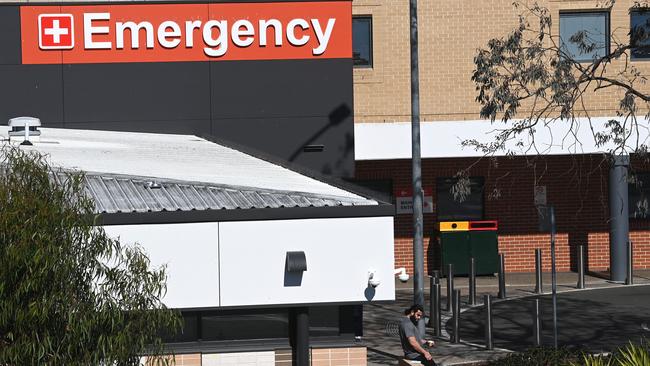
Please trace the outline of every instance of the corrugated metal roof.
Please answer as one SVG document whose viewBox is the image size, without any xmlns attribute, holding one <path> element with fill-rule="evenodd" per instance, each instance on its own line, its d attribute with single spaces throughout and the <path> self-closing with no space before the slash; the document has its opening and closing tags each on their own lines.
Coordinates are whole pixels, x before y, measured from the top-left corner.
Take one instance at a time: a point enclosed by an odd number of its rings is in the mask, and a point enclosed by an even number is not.
<svg viewBox="0 0 650 366">
<path fill-rule="evenodd" d="M 335 196 L 301 192 L 272 190 L 249 187 L 226 186 L 202 183 L 177 181 L 145 177 L 123 176 L 98 173 L 85 173 L 85 191 L 95 202 L 97 213 L 114 213 L 175 211 L 241 209 L 308 207 L 355 206 L 376 205 L 379 203 L 371 199 Z M 56 175 L 59 180 L 65 179 L 67 173 L 62 171 Z"/>
<path fill-rule="evenodd" d="M 126 176 L 155 177 L 168 180 L 202 182 L 209 185 L 226 186 L 254 186 L 260 189 L 271 190 L 308 192 L 315 195 L 349 197 L 355 200 L 364 199 L 361 196 L 248 154 L 192 135 L 179 135 L 87 130 L 41 128 L 40 142 L 35 142 L 33 146 L 22 146 L 21 149 L 27 151 L 37 151 L 45 155 L 51 166 L 80 171 Z M 6 143 L 2 137 L 7 135 L 9 126 L 0 126 L 0 146 Z"/>
</svg>

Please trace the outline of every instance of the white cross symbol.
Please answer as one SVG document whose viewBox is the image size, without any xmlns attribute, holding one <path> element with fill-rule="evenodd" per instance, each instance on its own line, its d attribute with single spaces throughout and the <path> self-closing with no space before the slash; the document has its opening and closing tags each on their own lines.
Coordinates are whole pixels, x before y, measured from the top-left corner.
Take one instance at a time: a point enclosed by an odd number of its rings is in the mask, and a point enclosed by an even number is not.
<svg viewBox="0 0 650 366">
<path fill-rule="evenodd" d="M 57 44 L 61 43 L 61 35 L 65 35 L 69 34 L 69 29 L 60 27 L 60 22 L 57 18 L 52 21 L 52 27 L 50 28 L 45 28 L 44 30 L 44 34 L 53 36 L 53 42 Z"/>
</svg>

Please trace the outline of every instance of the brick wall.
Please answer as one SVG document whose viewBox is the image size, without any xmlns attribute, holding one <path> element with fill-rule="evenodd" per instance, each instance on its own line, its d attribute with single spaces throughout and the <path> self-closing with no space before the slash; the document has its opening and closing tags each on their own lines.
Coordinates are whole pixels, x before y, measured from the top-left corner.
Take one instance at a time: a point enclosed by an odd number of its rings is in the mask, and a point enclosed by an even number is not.
<svg viewBox="0 0 650 366">
<path fill-rule="evenodd" d="M 172 356 L 168 356 L 170 364 L 178 366 L 222 366 L 237 365 L 260 366 L 292 366 L 292 353 L 291 349 L 279 349 L 274 351 L 246 352 L 218 353 L 205 353 L 183 354 Z M 341 366 L 363 366 L 367 365 L 367 349 L 364 347 L 345 347 L 341 348 L 312 348 L 310 352 L 311 365 L 316 366 L 328 366 L 332 365 Z M 146 366 L 150 366 L 157 365 L 158 359 L 144 357 L 141 362 Z"/>
<path fill-rule="evenodd" d="M 608 178 L 609 164 L 599 155 L 581 155 L 577 156 L 557 156 L 532 158 L 464 159 L 424 159 L 422 164 L 423 178 L 423 188 L 432 188 L 434 207 L 436 202 L 435 182 L 437 177 L 452 177 L 461 169 L 469 168 L 469 176 L 481 176 L 485 178 L 484 206 L 484 219 L 499 221 L 499 251 L 506 255 L 506 270 L 510 272 L 534 271 L 534 248 L 542 248 L 544 267 L 550 269 L 550 235 L 539 233 L 537 213 L 534 203 L 534 186 L 539 185 L 547 187 L 547 201 L 555 206 L 558 227 L 557 246 L 557 264 L 560 271 L 576 269 L 577 245 L 586 245 L 588 269 L 594 271 L 607 270 L 609 263 L 609 233 Z M 393 192 L 411 187 L 411 164 L 409 160 L 392 160 L 388 161 L 358 161 L 356 175 L 359 180 L 392 180 Z M 412 216 L 398 214 L 395 218 L 395 265 L 412 271 Z M 650 220 L 639 220 L 631 219 L 630 224 L 631 238 L 635 245 L 635 268 L 650 268 Z M 435 237 L 436 213 L 424 214 L 425 252 L 425 266 L 427 270 L 439 267 L 439 246 Z M 639 170 L 650 170 L 650 165 L 633 160 L 632 167 Z"/>
<path fill-rule="evenodd" d="M 473 59 L 478 48 L 485 48 L 489 39 L 507 35 L 516 25 L 520 11 L 514 8 L 511 0 L 478 1 L 474 0 L 440 0 L 419 2 L 418 7 L 421 118 L 425 121 L 446 120 L 471 120 L 479 118 L 479 105 L 475 102 L 476 94 L 475 86 L 470 79 L 474 68 Z M 356 122 L 387 122 L 410 121 L 410 64 L 409 41 L 409 0 L 353 0 L 353 15 L 371 15 L 373 19 L 373 49 L 374 63 L 372 68 L 358 68 L 354 70 L 354 109 Z M 599 0 L 539 0 L 540 4 L 550 9 L 555 34 L 559 33 L 559 13 L 563 11 L 586 10 L 605 10 Z M 621 94 L 608 88 L 597 93 L 585 94 L 585 104 L 591 116 L 613 116 Z M 634 0 L 621 0 L 616 2 L 610 13 L 610 25 L 615 37 L 622 42 L 626 42 L 630 24 L 629 10 Z M 643 76 L 650 74 L 650 63 L 643 61 L 632 61 L 629 65 L 636 67 Z M 623 61 L 608 66 L 608 74 L 614 75 L 626 66 Z M 646 92 L 650 91 L 650 84 L 637 85 Z"/>
</svg>

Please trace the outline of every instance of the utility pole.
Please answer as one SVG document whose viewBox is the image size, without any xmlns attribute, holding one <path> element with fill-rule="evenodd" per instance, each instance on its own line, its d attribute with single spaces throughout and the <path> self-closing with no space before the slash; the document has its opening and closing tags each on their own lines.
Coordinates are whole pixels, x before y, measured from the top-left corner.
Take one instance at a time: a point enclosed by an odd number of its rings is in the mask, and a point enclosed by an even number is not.
<svg viewBox="0 0 650 366">
<path fill-rule="evenodd" d="M 412 175 L 413 197 L 413 218 L 414 228 L 413 245 L 414 267 L 414 303 L 424 307 L 424 284 L 423 223 L 423 198 L 421 164 L 420 133 L 419 77 L 418 54 L 418 32 L 417 9 L 417 0 L 410 0 L 410 29 L 411 83 L 411 108 L 412 130 Z M 418 330 L 423 336 L 425 329 L 424 319 L 422 319 L 418 324 Z"/>
<path fill-rule="evenodd" d="M 556 224 L 555 211 L 553 206 L 550 206 L 549 209 L 550 220 L 551 234 L 551 250 L 552 272 L 552 296 L 553 318 L 553 330 L 554 348 L 557 349 L 558 347 L 558 340 L 557 317 L 557 296 L 556 253 Z"/>
</svg>

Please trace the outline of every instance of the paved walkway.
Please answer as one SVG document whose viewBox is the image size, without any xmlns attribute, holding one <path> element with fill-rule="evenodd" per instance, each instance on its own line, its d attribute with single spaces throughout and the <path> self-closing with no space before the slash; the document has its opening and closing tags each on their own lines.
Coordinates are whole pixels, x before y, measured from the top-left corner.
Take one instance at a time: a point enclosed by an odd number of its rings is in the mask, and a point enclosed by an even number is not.
<svg viewBox="0 0 650 366">
<path fill-rule="evenodd" d="M 448 314 L 443 311 L 443 336 L 436 340 L 437 345 L 433 350 L 434 359 L 441 365 L 478 365 L 492 359 L 502 357 L 512 351 L 524 349 L 532 344 L 530 308 L 531 299 L 539 295 L 534 294 L 535 281 L 533 273 L 519 273 L 506 275 L 507 300 L 497 300 L 498 280 L 494 275 L 477 278 L 477 301 L 480 305 L 473 307 L 467 305 L 468 281 L 466 277 L 455 278 L 454 287 L 461 290 L 462 299 L 461 334 L 461 344 L 450 344 L 447 330 L 451 331 Z M 609 282 L 604 275 L 596 273 L 586 277 L 586 290 L 576 290 L 577 273 L 558 273 L 559 309 L 564 310 L 565 317 L 589 307 L 593 312 L 574 319 L 570 328 L 565 327 L 564 338 L 560 337 L 561 344 L 582 334 L 580 345 L 589 346 L 595 350 L 606 350 L 609 338 L 616 334 L 618 324 L 625 324 L 621 330 L 629 331 L 633 328 L 639 333 L 647 332 L 642 328 L 644 322 L 633 316 L 646 316 L 650 310 L 650 271 L 635 271 L 634 287 Z M 363 342 L 368 348 L 368 366 L 395 365 L 402 353 L 397 332 L 397 324 L 404 309 L 410 306 L 413 300 L 412 281 L 405 284 L 397 282 L 396 301 L 389 303 L 364 305 L 364 331 Z M 493 294 L 494 331 L 494 351 L 486 351 L 482 337 L 482 294 Z M 544 343 L 552 344 L 551 323 L 546 314 L 550 314 L 550 296 L 544 296 Z M 544 293 L 548 294 L 552 291 L 550 274 L 545 273 L 543 279 Z M 604 320 L 598 316 L 601 312 L 609 314 L 607 324 L 595 322 L 587 332 L 591 320 Z M 446 279 L 441 281 L 442 307 L 444 311 L 446 301 Z M 428 279 L 425 288 L 425 299 L 429 302 Z M 431 329 L 427 328 L 428 338 L 434 338 Z M 585 329 L 578 328 L 575 324 L 585 324 Z M 560 317 L 566 326 L 569 319 Z M 596 291 L 592 289 L 612 289 L 605 291 Z M 598 327 L 607 327 L 602 332 Z"/>
</svg>

